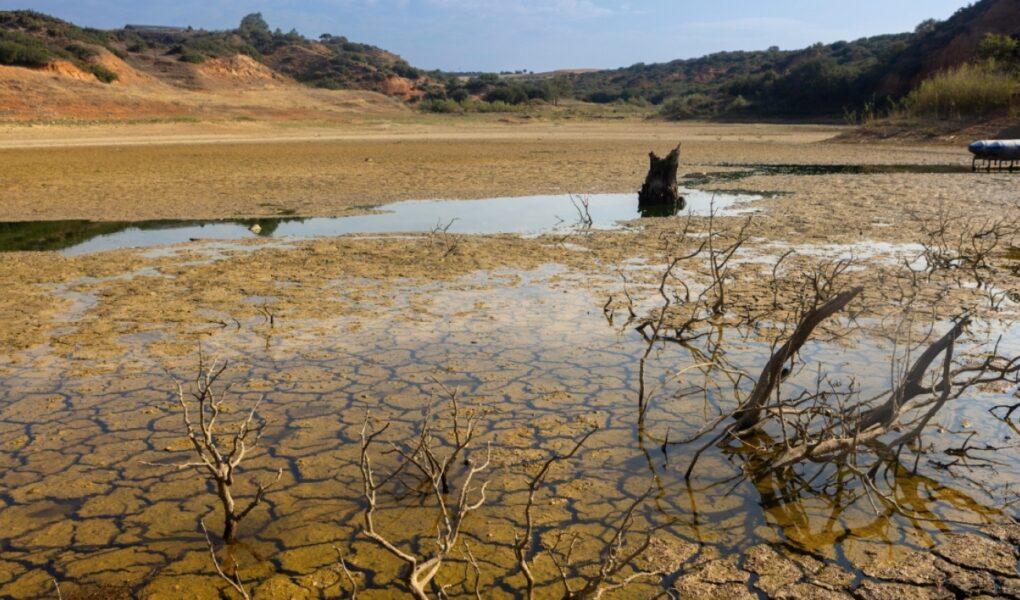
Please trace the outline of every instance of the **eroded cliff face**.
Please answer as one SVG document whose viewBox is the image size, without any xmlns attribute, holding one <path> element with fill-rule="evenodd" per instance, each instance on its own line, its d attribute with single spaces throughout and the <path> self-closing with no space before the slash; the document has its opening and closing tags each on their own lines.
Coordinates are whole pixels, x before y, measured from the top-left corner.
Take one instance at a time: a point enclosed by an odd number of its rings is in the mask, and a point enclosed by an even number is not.
<svg viewBox="0 0 1020 600">
<path fill-rule="evenodd" d="M 878 95 L 902 95 L 914 88 L 922 81 L 937 73 L 960 65 L 973 60 L 986 33 L 1005 35 L 1020 34 L 1020 0 L 985 0 L 970 7 L 964 8 L 944 23 L 906 48 L 880 81 L 877 91 Z"/>
</svg>

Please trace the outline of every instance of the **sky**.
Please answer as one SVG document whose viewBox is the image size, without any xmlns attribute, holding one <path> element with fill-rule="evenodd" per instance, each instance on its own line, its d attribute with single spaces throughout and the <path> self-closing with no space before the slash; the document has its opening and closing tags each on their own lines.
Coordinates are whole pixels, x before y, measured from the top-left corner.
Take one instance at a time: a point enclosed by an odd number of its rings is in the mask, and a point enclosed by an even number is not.
<svg viewBox="0 0 1020 600">
<path fill-rule="evenodd" d="M 311 38 L 327 32 L 396 52 L 416 67 L 452 71 L 546 71 L 564 68 L 610 68 L 688 58 L 726 50 L 757 50 L 775 46 L 788 50 L 879 34 L 910 31 L 927 18 L 945 19 L 970 2 L 966 0 L 859 0 L 834 2 L 829 0 L 293 0 L 20 0 L 0 0 L 0 9 L 32 9 L 90 27 L 116 28 L 128 23 L 189 26 L 208 29 L 233 29 L 247 13 L 261 12 L 272 28 L 294 29 Z"/>
</svg>

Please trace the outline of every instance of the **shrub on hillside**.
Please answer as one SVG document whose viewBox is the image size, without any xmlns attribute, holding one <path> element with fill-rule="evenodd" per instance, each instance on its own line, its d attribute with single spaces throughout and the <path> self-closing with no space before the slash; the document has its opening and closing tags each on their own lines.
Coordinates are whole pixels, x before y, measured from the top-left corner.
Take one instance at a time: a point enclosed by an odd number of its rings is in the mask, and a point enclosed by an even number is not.
<svg viewBox="0 0 1020 600">
<path fill-rule="evenodd" d="M 28 36 L 18 35 L 12 32 L 0 32 L 0 64 L 18 66 L 36 67 L 45 66 L 54 55 L 44 46 Z"/>
<path fill-rule="evenodd" d="M 499 102 L 513 105 L 525 103 L 529 100 L 528 95 L 524 88 L 518 85 L 508 85 L 496 87 L 485 94 L 484 99 L 490 103 L 495 103 Z"/>
<path fill-rule="evenodd" d="M 81 61 L 86 61 L 99 55 L 98 51 L 91 48 L 77 43 L 73 43 L 66 46 L 65 50 L 69 52 Z"/>
<path fill-rule="evenodd" d="M 1015 72 L 1020 72 L 1020 36 L 1009 36 L 987 33 L 982 41 L 978 51 L 979 57 L 987 61 L 992 61 L 1005 70 Z"/>
<path fill-rule="evenodd" d="M 703 119 L 713 116 L 717 111 L 716 101 L 711 97 L 705 94 L 693 94 L 686 96 L 673 98 L 665 102 L 660 110 L 660 114 L 666 119 L 673 120 Z"/>
<path fill-rule="evenodd" d="M 36 67 L 46 65 L 49 61 L 49 53 L 43 48 L 26 46 L 10 41 L 0 41 L 0 64 L 8 65 Z"/>
<path fill-rule="evenodd" d="M 101 65 L 93 64 L 88 64 L 87 68 L 97 79 L 104 83 L 111 83 L 119 78 L 118 74 L 107 68 Z"/>
<path fill-rule="evenodd" d="M 422 101 L 419 106 L 422 111 L 426 112 L 446 114 L 454 114 L 464 112 L 464 108 L 459 102 L 449 99 L 442 99 L 435 98 Z"/>
<path fill-rule="evenodd" d="M 192 48 L 181 45 L 176 45 L 167 52 L 168 55 L 177 55 L 179 61 L 194 64 L 201 64 L 207 59 L 206 55 Z"/>
<path fill-rule="evenodd" d="M 425 112 L 448 114 L 475 113 L 508 113 L 523 112 L 527 107 L 523 104 L 511 104 L 501 101 L 490 102 L 468 99 L 461 102 L 450 99 L 435 99 L 424 99 L 419 105 L 419 109 Z"/>
</svg>

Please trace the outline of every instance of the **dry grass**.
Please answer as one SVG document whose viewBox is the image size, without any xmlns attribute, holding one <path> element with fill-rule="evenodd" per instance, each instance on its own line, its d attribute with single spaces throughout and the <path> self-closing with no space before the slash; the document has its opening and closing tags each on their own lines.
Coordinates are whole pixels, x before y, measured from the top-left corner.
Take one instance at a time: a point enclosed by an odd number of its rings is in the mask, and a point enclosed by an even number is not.
<svg viewBox="0 0 1020 600">
<path fill-rule="evenodd" d="M 944 119 L 980 118 L 1009 111 L 1014 112 L 1018 109 L 1018 95 L 1020 83 L 1015 76 L 997 71 L 990 65 L 965 65 L 954 70 L 943 73 L 925 81 L 905 101 L 906 110 L 911 116 Z"/>
</svg>

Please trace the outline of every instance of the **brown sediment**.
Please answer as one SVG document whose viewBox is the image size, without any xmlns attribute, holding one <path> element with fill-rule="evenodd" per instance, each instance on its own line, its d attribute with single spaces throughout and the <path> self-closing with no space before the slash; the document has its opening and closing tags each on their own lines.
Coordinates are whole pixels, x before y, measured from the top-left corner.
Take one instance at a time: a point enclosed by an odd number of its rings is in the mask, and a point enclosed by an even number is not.
<svg viewBox="0 0 1020 600">
<path fill-rule="evenodd" d="M 186 457 L 180 417 L 164 367 L 185 379 L 194 375 L 196 348 L 233 361 L 230 421 L 265 393 L 266 451 L 253 455 L 240 482 L 286 468 L 280 487 L 242 524 L 241 544 L 231 549 L 245 578 L 264 597 L 337 595 L 345 582 L 335 569 L 335 542 L 360 579 L 383 591 L 396 584 L 400 564 L 358 535 L 360 486 L 355 439 L 367 412 L 394 425 L 387 440 L 410 436 L 428 403 L 443 407 L 443 392 L 432 379 L 462 390 L 465 407 L 484 412 L 482 440 L 493 442 L 492 501 L 464 533 L 486 566 L 485 583 L 507 576 L 498 596 L 523 584 L 510 551 L 535 465 L 596 425 L 601 429 L 577 460 L 556 469 L 539 501 L 540 539 L 551 545 L 558 530 L 580 532 L 578 556 L 593 559 L 608 525 L 651 485 L 662 486 L 639 523 L 664 526 L 643 562 L 675 567 L 674 589 L 687 594 L 805 598 L 957 590 L 968 596 L 1013 586 L 1016 540 L 1009 530 L 958 538 L 957 520 L 979 528 L 1003 518 L 992 493 L 930 469 L 927 475 L 901 471 L 895 486 L 912 512 L 931 520 L 908 526 L 891 511 L 879 515 L 808 495 L 775 503 L 769 480 L 691 493 L 683 484 L 684 457 L 659 451 L 663 431 L 634 432 L 634 365 L 643 345 L 626 323 L 607 323 L 601 312 L 609 295 L 621 320 L 621 271 L 643 317 L 658 304 L 656 285 L 668 256 L 698 245 L 698 236 L 668 250 L 683 219 L 650 219 L 627 230 L 524 239 L 514 236 L 461 236 L 454 252 L 430 235 L 189 244 L 163 252 L 120 250 L 71 258 L 52 253 L 6 253 L 0 271 L 8 295 L 0 303 L 0 531 L 7 531 L 0 560 L 0 596 L 35 597 L 52 589 L 52 572 L 70 594 L 127 585 L 141 597 L 215 596 L 223 586 L 212 573 L 197 518 L 215 522 L 214 499 L 193 474 L 144 465 L 141 461 L 175 463 Z M 361 193 L 368 203 L 415 194 L 461 196 L 515 193 L 615 189 L 631 179 L 630 151 L 640 172 L 652 128 L 626 128 L 584 141 L 585 127 L 551 140 L 488 138 L 454 130 L 443 143 L 408 140 L 223 145 L 187 144 L 134 149 L 110 183 L 84 178 L 84 153 L 95 152 L 99 164 L 114 164 L 114 148 L 24 151 L 24 166 L 66 158 L 71 175 L 53 180 L 54 188 L 82 201 L 79 208 L 45 197 L 38 172 L 15 185 L 30 191 L 8 208 L 12 216 L 35 202 L 38 217 L 215 216 L 262 214 L 249 203 L 237 209 L 227 201 L 268 183 L 279 160 L 279 190 L 306 193 L 309 215 L 347 210 Z M 798 250 L 783 269 L 792 277 L 853 250 L 863 268 L 846 274 L 847 284 L 867 286 L 868 317 L 888 317 L 880 291 L 906 280 L 900 260 L 914 254 L 921 221 L 945 210 L 992 218 L 1009 209 L 1013 181 L 1004 176 L 891 174 L 759 177 L 717 186 L 788 192 L 759 202 L 730 285 L 734 306 L 771 302 L 770 263 L 790 247 Z M 721 128 L 719 143 L 699 128 L 704 161 L 885 160 L 893 153 L 785 139 L 752 142 L 756 130 L 782 138 L 782 129 Z M 378 514 L 381 529 L 400 541 L 432 539 L 435 513 L 427 504 L 387 501 Z M 888 370 L 876 335 L 835 344 L 824 357 L 868 383 Z M 655 424 L 693 425 L 705 419 L 706 407 L 683 402 L 671 387 L 655 400 Z M 921 302 L 939 318 L 982 303 L 981 291 L 955 286 L 944 299 Z M 194 189 L 210 195 L 205 205 L 187 196 L 187 181 L 157 175 L 157 149 L 195 172 Z M 753 334 L 729 330 L 731 359 L 753 366 L 768 352 Z M 366 162 L 343 166 L 369 150 L 405 177 L 384 192 Z M 963 405 L 948 420 L 971 419 L 998 435 L 1005 428 L 978 406 Z M 469 594 L 462 562 L 451 562 L 441 575 L 456 595 Z M 535 560 L 544 593 L 561 592 L 551 560 Z M 915 148 L 903 161 L 952 160 L 945 148 Z M 711 455 L 704 464 L 722 474 L 739 468 L 739 456 Z M 665 371 L 690 358 L 678 347 L 665 349 L 655 364 Z M 1012 461 L 996 475 L 970 475 L 993 488 L 1017 476 Z M 352 178 L 348 188 L 324 172 L 332 161 Z M 732 236 L 744 219 L 738 215 L 712 223 Z M 653 583 L 631 588 L 629 597 L 649 597 L 663 588 Z M 1014 308 L 978 311 L 985 318 L 1008 320 Z M 693 285 L 705 281 L 701 263 L 685 275 Z M 546 160 L 570 146 L 577 162 Z M 1016 292 L 1016 280 L 1004 276 L 993 283 Z M 119 197 L 140 192 L 140 203 L 127 207 Z M 704 235 L 708 221 L 694 219 L 691 232 Z M 481 185 L 471 182 L 480 170 L 495 174 Z M 973 548 L 997 561 L 976 564 Z M 780 290 L 784 303 L 796 292 L 792 286 Z"/>
<path fill-rule="evenodd" d="M 203 219 L 294 214 L 298 216 L 337 216 L 362 211 L 365 207 L 395 200 L 448 198 L 455 199 L 559 193 L 635 192 L 644 174 L 647 151 L 669 149 L 683 139 L 685 150 L 683 172 L 709 170 L 720 163 L 856 163 L 964 164 L 967 157 L 952 147 L 916 148 L 878 148 L 819 143 L 835 134 L 838 128 L 775 126 L 715 126 L 630 123 L 619 125 L 543 123 L 510 126 L 481 122 L 452 127 L 426 123 L 332 128 L 213 124 L 81 128 L 13 128 L 0 145 L 0 192 L 6 200 L 0 210 L 0 220 L 88 219 L 106 221 L 180 218 Z"/>
</svg>

